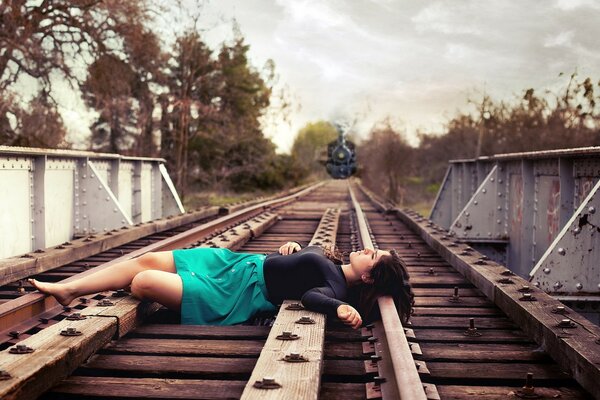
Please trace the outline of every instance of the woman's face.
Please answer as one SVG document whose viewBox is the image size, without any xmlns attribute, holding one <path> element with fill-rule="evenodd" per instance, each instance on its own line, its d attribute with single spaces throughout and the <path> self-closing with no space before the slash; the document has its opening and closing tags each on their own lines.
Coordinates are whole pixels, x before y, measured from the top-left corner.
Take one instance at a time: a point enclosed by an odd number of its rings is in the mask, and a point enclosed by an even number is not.
<svg viewBox="0 0 600 400">
<path fill-rule="evenodd" d="M 386 255 L 390 255 L 390 251 L 380 250 L 374 250 L 370 248 L 366 248 L 361 251 L 351 252 L 349 257 L 352 268 L 357 274 L 361 276 L 362 280 L 368 283 L 372 283 L 372 280 L 370 278 L 370 272 L 373 267 L 379 260 L 382 256 Z"/>
</svg>

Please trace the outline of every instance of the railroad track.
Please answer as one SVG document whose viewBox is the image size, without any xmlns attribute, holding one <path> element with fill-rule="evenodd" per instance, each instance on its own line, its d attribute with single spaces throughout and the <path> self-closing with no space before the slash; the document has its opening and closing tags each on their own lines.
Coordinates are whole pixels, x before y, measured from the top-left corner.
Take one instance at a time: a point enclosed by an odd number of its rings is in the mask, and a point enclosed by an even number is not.
<svg viewBox="0 0 600 400">
<path fill-rule="evenodd" d="M 61 344 L 55 335 L 69 323 L 61 321 L 24 341 L 44 348 L 48 341 L 56 342 L 55 347 L 68 347 L 68 361 L 56 361 L 49 367 L 32 355 L 8 355 L 6 350 L 0 355 L 0 369 L 6 365 L 16 373 L 36 363 L 39 372 L 25 377 L 15 390 L 2 392 L 9 398 L 33 398 L 48 381 L 57 382 L 81 363 L 73 373 L 43 395 L 44 399 L 142 398 L 257 398 L 250 387 L 257 377 L 280 380 L 285 391 L 293 385 L 295 396 L 275 391 L 262 391 L 259 397 L 343 399 L 386 398 L 440 398 L 444 399 L 549 398 L 581 399 L 592 397 L 552 359 L 562 355 L 541 348 L 474 285 L 468 281 L 434 250 L 417 226 L 426 223 L 419 217 L 398 211 L 384 212 L 381 204 L 354 186 L 352 197 L 345 182 L 335 181 L 305 193 L 296 200 L 261 209 L 240 226 L 227 228 L 223 235 L 186 241 L 167 239 L 170 245 L 230 247 L 239 251 L 265 253 L 273 252 L 285 241 L 315 242 L 326 236 L 318 229 L 331 229 L 341 251 L 350 252 L 370 241 L 379 248 L 396 248 L 407 264 L 416 296 L 415 312 L 409 326 L 403 327 L 387 312 L 385 299 L 380 300 L 384 320 L 357 332 L 333 320 L 323 323 L 322 353 L 304 368 L 286 372 L 290 367 L 266 359 L 277 327 L 290 326 L 312 336 L 318 329 L 298 327 L 284 318 L 298 316 L 282 307 L 278 315 L 259 316 L 248 324 L 228 327 L 181 326 L 175 313 L 125 297 L 106 296 L 115 304 L 111 307 L 101 308 L 96 298 L 80 313 L 89 316 L 86 320 L 71 323 L 79 330 L 92 329 L 96 331 L 93 339 L 68 338 L 70 345 Z M 250 241 L 238 239 L 244 228 L 252 232 Z M 270 377 L 264 375 L 269 368 L 276 368 Z M 356 211 L 352 199 L 361 206 L 362 211 Z M 525 382 L 529 373 L 533 373 L 531 384 Z M 24 357 L 19 366 L 14 357 Z M 367 225 L 360 218 L 365 214 Z"/>
</svg>

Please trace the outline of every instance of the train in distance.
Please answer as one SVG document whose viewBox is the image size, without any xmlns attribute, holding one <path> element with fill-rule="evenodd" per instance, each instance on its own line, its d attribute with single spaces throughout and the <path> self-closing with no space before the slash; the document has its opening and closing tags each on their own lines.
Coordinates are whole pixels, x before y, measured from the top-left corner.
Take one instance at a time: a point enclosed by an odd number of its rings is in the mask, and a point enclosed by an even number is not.
<svg viewBox="0 0 600 400">
<path fill-rule="evenodd" d="M 354 143 L 345 139 L 344 134 L 340 128 L 338 139 L 329 143 L 327 150 L 327 155 L 326 168 L 329 175 L 335 179 L 346 179 L 353 175 L 356 171 L 356 155 Z"/>
</svg>

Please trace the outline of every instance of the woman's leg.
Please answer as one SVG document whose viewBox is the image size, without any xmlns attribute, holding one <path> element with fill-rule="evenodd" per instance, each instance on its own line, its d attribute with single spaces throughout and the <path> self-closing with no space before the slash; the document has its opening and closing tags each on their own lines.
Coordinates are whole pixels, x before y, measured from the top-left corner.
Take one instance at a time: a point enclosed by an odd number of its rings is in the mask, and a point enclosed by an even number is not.
<svg viewBox="0 0 600 400">
<path fill-rule="evenodd" d="M 176 274 L 157 270 L 145 270 L 136 275 L 131 283 L 131 291 L 133 295 L 140 299 L 145 300 L 155 301 L 165 306 L 174 311 L 180 312 L 183 290 L 183 285 L 180 276 Z"/>
<path fill-rule="evenodd" d="M 173 256 L 171 251 L 147 253 L 139 257 L 121 262 L 115 264 L 79 279 L 66 283 L 50 283 L 42 282 L 32 279 L 28 280 L 41 292 L 53 295 L 61 305 L 67 305 L 73 300 L 78 297 L 107 290 L 115 290 L 125 288 L 131 284 L 135 276 L 142 271 L 151 270 L 156 270 L 174 273 L 176 272 Z"/>
</svg>

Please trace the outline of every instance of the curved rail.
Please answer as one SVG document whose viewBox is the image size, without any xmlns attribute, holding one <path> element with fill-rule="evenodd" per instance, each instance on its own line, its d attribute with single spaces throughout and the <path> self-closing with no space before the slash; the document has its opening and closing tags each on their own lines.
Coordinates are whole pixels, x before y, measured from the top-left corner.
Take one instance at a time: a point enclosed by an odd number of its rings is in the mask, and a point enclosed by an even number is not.
<svg viewBox="0 0 600 400">
<path fill-rule="evenodd" d="M 393 374 L 399 398 L 405 400 L 426 400 L 427 398 L 421 381 L 401 322 L 392 298 L 388 296 L 381 296 L 378 300 L 389 351 L 389 357 L 391 358 L 393 369 Z M 349 183 L 349 189 L 356 215 L 361 239 L 363 247 L 373 247 L 365 217 Z M 386 399 L 386 382 L 383 382 L 381 386 L 383 398 Z"/>
</svg>

